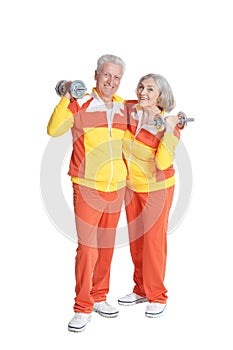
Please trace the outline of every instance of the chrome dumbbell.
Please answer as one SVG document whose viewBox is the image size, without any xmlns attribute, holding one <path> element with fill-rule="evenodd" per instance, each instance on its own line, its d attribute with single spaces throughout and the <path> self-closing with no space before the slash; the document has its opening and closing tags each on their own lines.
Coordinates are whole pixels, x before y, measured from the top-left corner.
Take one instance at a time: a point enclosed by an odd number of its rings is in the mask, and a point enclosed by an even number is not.
<svg viewBox="0 0 233 350">
<path fill-rule="evenodd" d="M 178 118 L 177 126 L 179 129 L 183 129 L 186 126 L 188 122 L 192 122 L 196 119 L 192 118 L 188 118 L 183 112 L 180 112 L 177 114 Z M 159 116 L 153 121 L 149 121 L 149 124 L 155 126 L 157 130 L 162 131 L 166 128 L 166 119 L 165 119 L 160 116 Z"/>
<path fill-rule="evenodd" d="M 86 87 L 82 80 L 75 80 L 70 84 L 69 91 L 72 97 L 77 98 L 82 98 L 88 89 Z M 56 93 L 60 96 L 62 96 L 65 94 L 66 90 L 66 86 L 67 80 L 60 80 L 57 84 L 55 88 Z"/>
</svg>

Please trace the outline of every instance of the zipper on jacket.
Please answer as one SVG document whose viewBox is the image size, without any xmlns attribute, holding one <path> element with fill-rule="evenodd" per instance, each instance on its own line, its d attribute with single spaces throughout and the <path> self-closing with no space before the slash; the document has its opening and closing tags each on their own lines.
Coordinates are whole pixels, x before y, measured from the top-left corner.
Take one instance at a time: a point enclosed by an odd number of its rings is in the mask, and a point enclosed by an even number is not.
<svg viewBox="0 0 233 350">
<path fill-rule="evenodd" d="M 110 140 L 109 145 L 110 151 L 110 155 L 111 163 L 110 161 L 111 168 L 111 172 L 110 177 L 107 188 L 107 192 L 109 192 L 111 183 L 112 182 L 114 170 L 113 165 L 113 154 L 112 139 L 111 132 L 110 134 Z"/>
<path fill-rule="evenodd" d="M 105 191 L 109 192 L 111 183 L 113 178 L 114 169 L 113 164 L 113 154 L 112 137 L 112 128 L 114 112 L 114 102 L 113 105 L 112 109 L 110 109 L 106 111 L 107 117 L 108 126 L 109 134 L 109 139 L 110 137 L 109 143 L 110 159 L 111 171 L 109 181 L 107 186 L 107 190 Z"/>
<path fill-rule="evenodd" d="M 128 163 L 129 174 L 130 182 L 133 183 L 132 176 L 130 170 L 130 165 L 132 158 L 133 155 L 132 154 L 133 152 L 132 151 L 134 143 L 136 139 L 136 137 L 141 130 L 143 125 L 141 123 L 142 120 L 140 120 L 140 123 L 139 121 L 138 126 L 133 139 L 130 144 L 130 153 Z"/>
</svg>

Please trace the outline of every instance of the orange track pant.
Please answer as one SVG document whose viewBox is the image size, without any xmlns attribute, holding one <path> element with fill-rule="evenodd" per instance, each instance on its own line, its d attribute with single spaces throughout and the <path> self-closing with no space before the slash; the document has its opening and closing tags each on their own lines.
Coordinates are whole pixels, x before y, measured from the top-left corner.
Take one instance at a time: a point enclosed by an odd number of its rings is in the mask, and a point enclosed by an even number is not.
<svg viewBox="0 0 233 350">
<path fill-rule="evenodd" d="M 78 247 L 76 252 L 75 267 L 76 286 L 75 290 L 76 294 L 75 299 L 74 312 L 92 313 L 94 302 L 106 300 L 106 296 L 109 290 L 110 274 L 110 269 L 114 248 L 116 229 L 119 220 L 121 208 L 124 198 L 125 189 L 106 193 L 82 186 L 73 183 L 73 197 L 76 227 L 78 236 Z"/>
<path fill-rule="evenodd" d="M 164 280 L 166 267 L 167 251 L 167 230 L 169 214 L 174 194 L 174 186 L 166 189 L 145 193 L 137 193 L 132 191 L 127 188 L 125 197 L 126 209 L 126 213 L 128 224 L 130 247 L 131 256 L 134 264 L 134 278 L 135 286 L 133 291 L 139 295 L 147 298 L 149 302 L 153 302 L 166 303 L 167 297 L 167 291 L 164 285 Z"/>
</svg>

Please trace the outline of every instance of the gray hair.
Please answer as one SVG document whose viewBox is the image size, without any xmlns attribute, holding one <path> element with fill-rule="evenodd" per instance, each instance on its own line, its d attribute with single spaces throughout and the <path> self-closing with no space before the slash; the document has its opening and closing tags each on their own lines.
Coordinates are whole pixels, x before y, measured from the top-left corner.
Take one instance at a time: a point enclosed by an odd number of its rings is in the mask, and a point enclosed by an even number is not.
<svg viewBox="0 0 233 350">
<path fill-rule="evenodd" d="M 126 64 L 125 63 L 120 57 L 113 55 L 109 54 L 105 54 L 98 59 L 97 64 L 97 69 L 95 70 L 99 71 L 104 63 L 110 62 L 116 64 L 121 65 L 122 67 L 123 75 L 124 73 L 126 68 Z"/>
<path fill-rule="evenodd" d="M 175 107 L 175 101 L 173 93 L 171 88 L 168 82 L 162 75 L 150 73 L 140 78 L 140 79 L 137 86 L 137 91 L 139 87 L 143 80 L 150 78 L 152 78 L 156 84 L 160 93 L 158 101 L 158 107 L 163 110 L 169 112 Z"/>
</svg>

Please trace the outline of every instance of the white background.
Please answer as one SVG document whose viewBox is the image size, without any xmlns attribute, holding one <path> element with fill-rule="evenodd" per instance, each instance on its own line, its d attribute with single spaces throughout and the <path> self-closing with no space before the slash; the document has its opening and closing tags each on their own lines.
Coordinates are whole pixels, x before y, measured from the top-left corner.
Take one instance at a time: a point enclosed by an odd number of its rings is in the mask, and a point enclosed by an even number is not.
<svg viewBox="0 0 233 350">
<path fill-rule="evenodd" d="M 232 253 L 232 176 L 230 168 L 232 160 L 232 34 L 232 22 L 231 1 L 202 0 L 198 1 L 171 0 L 155 1 L 149 0 L 129 2 L 120 0 L 113 2 L 104 0 L 94 1 L 57 1 L 36 2 L 23 0 L 5 2 L 1 9 L 1 72 L 0 76 L 1 102 L 1 232 L 0 253 L 1 283 L 0 312 L 2 349 L 60 349 L 93 348 L 98 349 L 149 348 L 165 350 L 176 348 L 182 350 L 221 348 L 225 350 L 232 349 Z M 106 319 L 95 314 L 84 333 L 75 334 L 67 332 L 67 323 L 73 315 L 75 243 L 63 236 L 51 222 L 44 209 L 40 192 L 40 168 L 44 150 L 49 140 L 46 130 L 47 123 L 54 107 L 59 99 L 53 90 L 59 79 L 83 79 L 90 90 L 94 83 L 93 77 L 97 58 L 106 52 L 121 56 L 127 62 L 127 70 L 117 93 L 127 98 L 134 98 L 137 81 L 142 75 L 152 72 L 164 75 L 172 86 L 177 102 L 177 107 L 195 118 L 195 123 L 182 132 L 182 138 L 191 158 L 194 178 L 192 201 L 184 220 L 174 233 L 168 236 L 168 261 L 166 283 L 169 293 L 169 301 L 166 314 L 160 319 L 148 319 L 144 316 L 145 304 L 129 308 L 120 307 L 120 316 L 115 319 Z M 132 291 L 132 266 L 127 245 L 115 250 L 112 266 L 111 285 L 108 301 L 117 306 L 117 298 Z"/>
</svg>

